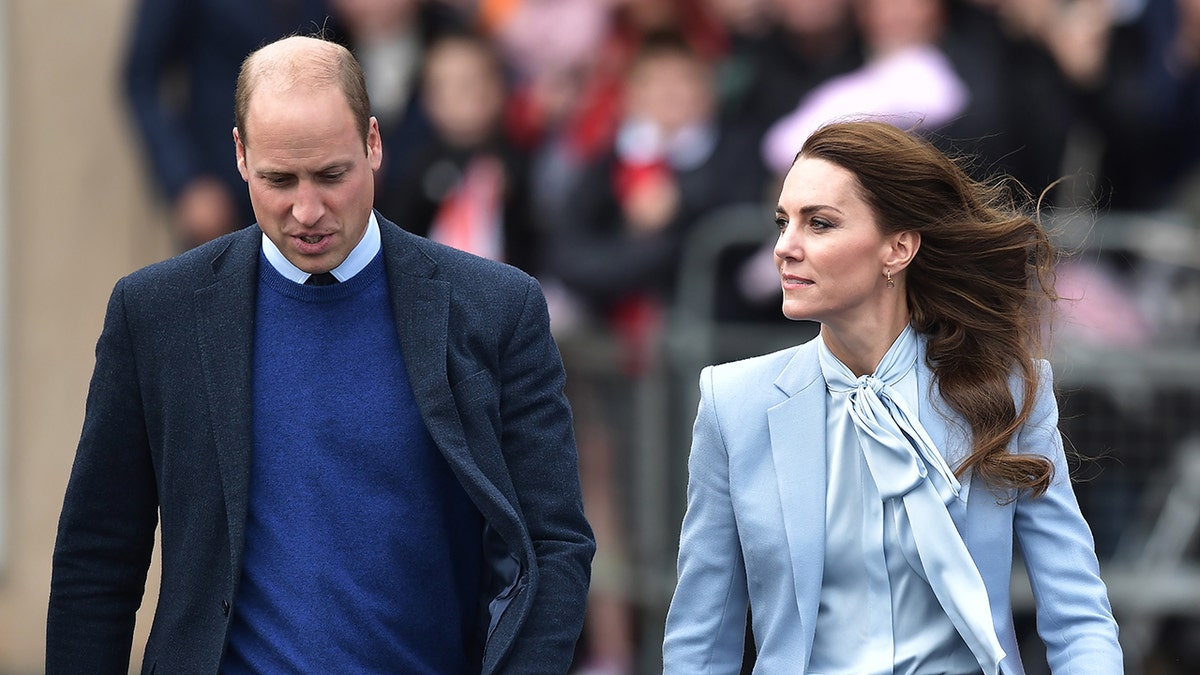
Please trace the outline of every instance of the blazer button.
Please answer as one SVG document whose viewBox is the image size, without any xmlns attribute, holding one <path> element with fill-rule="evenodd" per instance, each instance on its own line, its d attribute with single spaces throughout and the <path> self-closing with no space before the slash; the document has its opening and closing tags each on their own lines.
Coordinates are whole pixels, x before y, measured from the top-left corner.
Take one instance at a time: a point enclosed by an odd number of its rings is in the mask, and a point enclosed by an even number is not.
<svg viewBox="0 0 1200 675">
<path fill-rule="evenodd" d="M 221 609 L 224 616 L 229 616 L 230 605 L 228 599 L 221 599 Z"/>
</svg>

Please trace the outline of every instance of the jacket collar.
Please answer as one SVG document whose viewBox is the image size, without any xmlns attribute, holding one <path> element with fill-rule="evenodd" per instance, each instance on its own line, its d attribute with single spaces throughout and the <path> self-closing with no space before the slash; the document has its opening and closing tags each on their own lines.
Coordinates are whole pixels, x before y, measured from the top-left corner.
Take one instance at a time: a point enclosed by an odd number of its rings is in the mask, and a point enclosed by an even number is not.
<svg viewBox="0 0 1200 675">
<path fill-rule="evenodd" d="M 216 450 L 227 515 L 232 569 L 239 570 L 243 548 L 253 433 L 252 400 L 252 352 L 254 329 L 255 292 L 262 230 L 255 226 L 244 229 L 221 240 L 211 261 L 212 280 L 194 293 L 196 325 L 211 435 Z"/>
<path fill-rule="evenodd" d="M 826 512 L 826 397 L 817 356 L 817 344 L 814 339 L 798 347 L 773 384 L 789 398 L 768 409 L 768 422 L 772 453 L 787 544 L 791 558 L 797 606 L 806 643 L 812 645 L 823 571 Z M 804 475 L 804 481 L 794 480 L 798 475 Z"/>
<path fill-rule="evenodd" d="M 797 604 L 806 643 L 811 646 L 823 573 L 826 512 L 826 417 L 827 397 L 818 359 L 817 344 L 816 338 L 798 347 L 774 381 L 774 386 L 788 398 L 767 409 L 772 459 L 774 464 L 787 544 L 793 565 Z M 931 392 L 920 407 L 919 417 L 935 444 L 952 467 L 964 458 L 969 448 L 969 435 L 962 431 L 960 418 L 950 412 L 940 400 L 932 372 L 925 362 L 925 341 L 923 337 L 919 342 L 917 377 L 919 392 Z M 968 499 L 970 476 L 963 476 L 962 499 L 950 512 L 959 532 L 966 535 L 967 510 L 961 506 Z M 794 478 L 803 475 L 803 481 Z"/>
</svg>

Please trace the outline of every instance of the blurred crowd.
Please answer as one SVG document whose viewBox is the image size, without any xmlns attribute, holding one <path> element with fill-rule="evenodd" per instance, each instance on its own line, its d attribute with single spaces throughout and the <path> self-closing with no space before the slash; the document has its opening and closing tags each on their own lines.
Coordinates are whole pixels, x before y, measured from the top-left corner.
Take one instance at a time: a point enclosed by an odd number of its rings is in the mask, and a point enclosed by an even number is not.
<svg viewBox="0 0 1200 675">
<path fill-rule="evenodd" d="M 1191 127 L 1200 109 L 1200 3 L 1195 0 L 264 0 L 236 3 L 166 0 L 140 3 L 133 21 L 124 79 L 131 112 L 160 192 L 170 205 L 177 241 L 186 248 L 254 221 L 229 151 L 233 81 L 243 54 L 276 35 L 320 31 L 351 46 L 365 67 L 373 109 L 385 139 L 385 164 L 378 177 L 377 206 L 387 217 L 414 231 L 521 267 L 548 284 L 562 322 L 598 320 L 636 341 L 662 303 L 670 303 L 682 242 L 700 217 L 730 203 L 773 202 L 777 183 L 806 134 L 828 119 L 872 114 L 927 133 L 948 151 L 972 156 L 978 177 L 1010 174 L 1035 196 L 1064 176 L 1047 198 L 1120 211 L 1195 207 L 1189 190 L 1200 161 L 1200 134 Z M 776 316 L 775 295 L 743 273 L 722 298 L 721 315 L 736 318 Z"/>
<path fill-rule="evenodd" d="M 978 178 L 1008 174 L 1045 203 L 1118 212 L 1174 210 L 1196 217 L 1200 151 L 1200 0 L 242 0 L 143 0 L 133 13 L 124 72 L 125 94 L 152 175 L 168 208 L 181 250 L 255 221 L 234 162 L 231 136 L 234 82 L 244 54 L 280 34 L 321 32 L 351 47 L 364 67 L 372 109 L 383 135 L 384 163 L 377 176 L 376 206 L 389 220 L 424 236 L 520 267 L 541 280 L 551 304 L 556 333 L 610 335 L 620 381 L 630 381 L 646 368 L 676 291 L 681 253 L 695 224 L 726 205 L 775 202 L 779 182 L 805 137 L 824 121 L 870 114 L 921 131 L 951 153 L 970 156 Z M 579 440 L 587 510 L 599 543 L 582 663 L 587 673 L 633 673 L 635 624 L 614 448 L 622 444 L 619 406 L 629 406 L 627 390 L 573 372 L 574 353 L 564 346 Z M 753 249 L 732 260 L 723 274 L 717 319 L 781 321 L 769 261 Z M 760 225 L 764 245 L 775 231 L 769 216 Z"/>
</svg>

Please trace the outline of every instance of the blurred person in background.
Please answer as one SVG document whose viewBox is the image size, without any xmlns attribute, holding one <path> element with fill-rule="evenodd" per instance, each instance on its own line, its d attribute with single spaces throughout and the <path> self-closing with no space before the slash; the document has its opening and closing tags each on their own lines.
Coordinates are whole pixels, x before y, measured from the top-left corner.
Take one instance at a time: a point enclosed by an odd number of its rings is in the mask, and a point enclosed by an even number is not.
<svg viewBox="0 0 1200 675">
<path fill-rule="evenodd" d="M 1200 223 L 1200 152 L 1200 135 L 1197 131 L 1197 122 L 1200 118 L 1200 0 L 1151 0 L 1147 12 L 1154 37 L 1154 55 L 1150 62 L 1151 100 L 1161 103 L 1161 124 L 1164 129 L 1155 153 L 1157 161 L 1164 167 L 1166 187 L 1166 205 L 1183 209 L 1194 222 Z"/>
<path fill-rule="evenodd" d="M 569 395 L 576 413 L 585 501 L 598 541 L 595 581 L 589 607 L 589 653 L 597 672 L 631 672 L 633 619 L 623 519 L 631 515 L 621 509 L 616 448 L 629 446 L 618 430 L 625 428 L 630 383 L 645 374 L 655 358 L 663 312 L 671 302 L 680 251 L 692 223 L 721 206 L 760 198 L 765 179 L 752 137 L 727 130 L 718 123 L 711 67 L 678 32 L 644 36 L 624 83 L 623 108 L 613 144 L 587 165 L 568 202 L 566 217 L 549 230 L 547 269 L 585 310 L 581 328 L 614 337 L 619 349 L 621 371 L 588 381 L 576 381 Z M 568 371 L 573 366 L 569 348 L 565 348 Z"/>
<path fill-rule="evenodd" d="M 398 217 L 387 210 L 387 198 L 399 190 L 418 153 L 433 132 L 422 97 L 421 74 L 430 45 L 446 32 L 462 30 L 470 20 L 457 9 L 437 0 L 327 0 L 337 20 L 343 27 L 343 43 L 351 50 L 362 65 L 373 112 L 378 119 L 384 150 L 384 163 L 376 174 L 378 206 L 388 217 Z"/>
<path fill-rule="evenodd" d="M 1054 673 L 1122 674 L 1122 651 L 1089 530 L 1077 506 L 1061 438 L 1051 371 L 1039 357 L 1043 311 L 1053 298 L 1053 247 L 1045 230 L 1003 182 L 979 183 L 930 143 L 884 122 L 849 122 L 826 125 L 807 138 L 785 179 L 775 215 L 779 233 L 775 250 L 785 317 L 821 323 L 817 339 L 778 352 L 704 369 L 690 455 L 686 513 L 681 530 L 677 584 L 667 619 L 663 668 L 667 675 L 743 673 L 743 644 L 751 611 L 756 672 L 997 674 L 1023 672 L 1009 595 L 1015 552 L 1019 551 L 1033 587 L 1040 634 Z"/>
<path fill-rule="evenodd" d="M 541 226 L 550 230 L 568 214 L 566 201 L 586 166 L 592 163 L 611 146 L 622 111 L 626 74 L 645 35 L 663 31 L 679 32 L 701 54 L 711 54 L 720 48 L 720 27 L 696 0 L 485 0 L 480 15 L 512 67 L 513 87 L 506 122 L 511 138 L 531 156 L 531 187 L 536 216 Z"/>
<path fill-rule="evenodd" d="M 507 96 L 506 68 L 490 39 L 466 30 L 442 35 L 430 48 L 423 67 L 421 100 L 433 131 L 413 150 L 414 158 L 400 180 L 382 189 L 376 202 L 379 209 L 411 232 L 483 257 L 508 262 L 537 277 L 541 246 L 528 205 L 527 167 L 524 155 L 505 137 L 504 114 Z"/>
<path fill-rule="evenodd" d="M 855 70 L 831 77 L 811 90 L 793 111 L 773 124 L 764 138 L 764 160 L 777 176 L 786 173 L 794 158 L 794 152 L 815 129 L 834 119 L 852 117 L 873 117 L 906 129 L 919 123 L 923 129 L 933 131 L 961 117 L 970 103 L 971 93 L 968 85 L 939 43 L 946 28 L 946 8 L 943 0 L 856 0 L 853 4 L 855 23 L 864 51 L 864 64 Z"/>
<path fill-rule="evenodd" d="M 1162 142 L 1161 100 L 1152 95 L 1149 73 L 1154 47 L 1144 3 L 1118 3 L 1107 0 L 974 0 L 974 4 L 992 18 L 1000 40 L 995 44 L 1003 67 L 999 80 L 1005 122 L 991 142 L 997 170 L 1012 174 L 1035 195 L 1062 176 L 1068 177 L 1047 198 L 1068 205 L 1092 205 L 1119 210 L 1153 208 L 1161 204 L 1164 193 L 1163 166 L 1159 155 Z M 1133 7 L 1133 11 L 1119 13 L 1121 6 Z"/>
<path fill-rule="evenodd" d="M 258 46 L 287 34 L 325 29 L 336 32 L 325 0 L 141 0 L 135 4 L 123 65 L 124 93 L 155 185 L 168 204 L 175 242 L 184 250 L 254 222 L 252 209 L 228 146 L 234 86 L 242 60 Z"/>
<path fill-rule="evenodd" d="M 554 229 L 551 263 L 557 275 L 599 315 L 611 315 L 630 303 L 670 304 L 681 246 L 690 226 L 703 215 L 725 205 L 761 200 L 767 176 L 757 153 L 756 138 L 740 129 L 724 127 L 716 113 L 716 98 L 711 67 L 675 32 L 647 37 L 629 70 L 623 111 L 613 145 L 588 166 L 571 199 L 571 218 Z"/>
<path fill-rule="evenodd" d="M 745 127 L 760 135 L 772 124 L 793 110 L 808 92 L 831 77 L 853 70 L 863 63 L 858 34 L 852 17 L 852 0 L 760 0 L 765 6 L 761 9 L 749 8 L 749 17 L 742 17 L 743 39 L 732 42 L 731 47 L 739 50 L 733 63 L 740 79 L 734 82 L 727 82 L 723 113 L 730 122 Z M 769 28 L 764 36 L 752 33 L 757 25 L 753 17 L 765 10 Z M 729 8 L 717 15 L 729 17 Z M 730 4 L 736 0 L 718 0 Z"/>
</svg>

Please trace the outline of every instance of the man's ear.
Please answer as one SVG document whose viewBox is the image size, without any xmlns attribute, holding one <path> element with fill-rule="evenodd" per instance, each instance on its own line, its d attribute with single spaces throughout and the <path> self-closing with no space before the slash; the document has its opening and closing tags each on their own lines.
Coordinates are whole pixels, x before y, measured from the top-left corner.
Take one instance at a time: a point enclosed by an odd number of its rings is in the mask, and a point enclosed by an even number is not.
<svg viewBox="0 0 1200 675">
<path fill-rule="evenodd" d="M 235 126 L 232 130 L 232 134 L 235 145 L 235 152 L 237 167 L 241 176 L 244 181 L 248 182 L 248 171 L 245 159 L 245 148 L 240 137 L 238 128 Z"/>
<path fill-rule="evenodd" d="M 912 230 L 906 230 L 893 235 L 888 255 L 884 263 L 886 267 L 895 272 L 902 270 L 908 266 L 919 249 L 921 241 L 921 236 L 919 232 Z"/>
<path fill-rule="evenodd" d="M 382 164 L 383 152 L 381 137 L 376 117 L 370 116 L 369 122 L 366 147 L 367 151 L 368 164 L 372 171 L 377 171 Z"/>
</svg>

